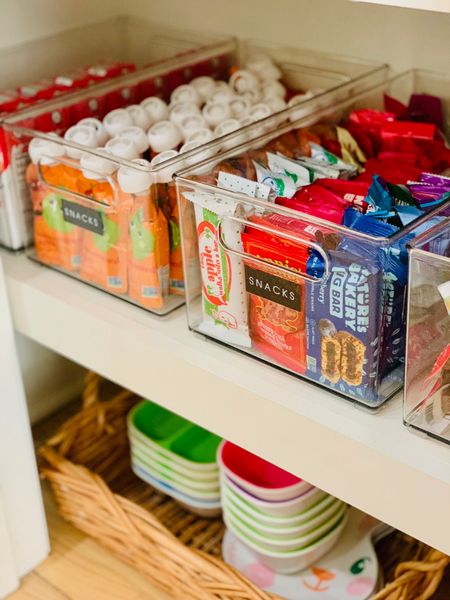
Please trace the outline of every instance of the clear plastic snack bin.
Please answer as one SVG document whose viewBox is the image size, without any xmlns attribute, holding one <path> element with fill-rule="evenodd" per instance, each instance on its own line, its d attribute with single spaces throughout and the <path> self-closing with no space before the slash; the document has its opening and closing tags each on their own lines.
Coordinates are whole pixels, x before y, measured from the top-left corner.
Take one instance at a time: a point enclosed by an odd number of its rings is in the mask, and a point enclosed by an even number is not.
<svg viewBox="0 0 450 600">
<path fill-rule="evenodd" d="M 168 84 L 173 87 L 195 76 L 210 73 L 221 74 L 219 61 L 235 52 L 235 42 L 229 37 L 208 35 L 163 26 L 141 19 L 126 17 L 120 17 L 73 29 L 0 52 L 1 90 L 14 89 L 24 84 L 35 82 L 25 93 L 31 93 L 42 86 L 55 84 L 61 102 L 61 94 L 70 95 L 78 89 L 80 71 L 88 65 L 92 74 L 89 85 L 101 84 L 102 80 L 111 79 L 106 73 L 109 61 L 122 61 L 133 69 L 146 70 L 145 80 L 151 80 L 152 70 L 147 67 L 169 61 L 163 72 L 170 76 L 168 81 L 158 80 L 161 70 L 155 72 L 154 87 L 150 86 L 148 95 Z M 26 147 L 21 143 L 13 146 L 5 140 L 4 121 L 9 118 L 12 123 L 22 123 L 31 129 L 62 132 L 83 117 L 97 116 L 130 100 L 128 85 L 125 80 L 104 99 L 99 95 L 79 97 L 80 106 L 74 104 L 69 111 L 70 102 L 63 106 L 46 98 L 22 111 L 23 103 L 19 103 L 17 110 L 9 113 L 0 111 L 0 244 L 12 249 L 20 249 L 32 241 L 32 218 L 28 196 L 24 188 L 23 172 L 26 166 Z M 229 65 L 230 57 L 222 63 L 222 69 Z M 125 68 L 116 76 L 129 72 Z"/>
<path fill-rule="evenodd" d="M 34 248 L 30 248 L 30 255 L 43 263 L 137 304 L 157 314 L 166 314 L 184 302 L 184 282 L 175 187 L 172 178 L 174 172 L 199 160 L 204 152 L 209 152 L 210 144 L 178 152 L 174 149 L 153 153 L 151 162 L 134 162 L 121 150 L 105 159 L 104 150 L 87 147 L 49 134 L 48 119 L 57 111 L 63 124 L 60 133 L 75 122 L 74 115 L 85 116 L 79 108 L 96 107 L 91 116 L 102 118 L 112 109 L 138 103 L 150 96 L 158 96 L 167 101 L 178 86 L 200 76 L 208 75 L 217 80 L 227 80 L 231 67 L 239 65 L 239 52 L 245 61 L 253 60 L 267 68 L 260 55 L 270 58 L 269 63 L 278 76 L 286 74 L 291 91 L 299 91 L 319 82 L 323 87 L 293 107 L 250 123 L 234 131 L 215 132 L 222 148 L 236 144 L 238 139 L 254 135 L 254 127 L 271 125 L 287 119 L 294 110 L 313 111 L 318 103 L 328 106 L 336 100 L 336 94 L 347 97 L 359 89 L 384 79 L 386 72 L 384 65 L 341 59 L 330 60 L 324 55 L 311 53 L 313 60 L 299 50 L 299 63 L 294 62 L 296 53 L 293 49 L 268 46 L 261 42 L 243 42 L 236 53 L 232 41 L 226 41 L 203 53 L 201 63 L 196 53 L 167 60 L 109 83 L 46 103 L 44 112 L 40 107 L 5 120 L 6 135 L 10 153 L 21 152 L 34 140 L 30 152 L 34 164 L 12 162 L 17 197 L 23 196 L 22 185 L 26 180 L 31 193 Z M 168 130 L 166 120 L 164 132 L 155 132 L 165 136 Z M 184 141 L 177 138 L 174 148 Z"/>
<path fill-rule="evenodd" d="M 450 210 L 447 210 L 445 220 L 428 231 L 411 243 L 409 255 L 409 279 L 406 370 L 404 397 L 404 423 L 413 428 L 450 443 Z"/>
<path fill-rule="evenodd" d="M 436 210 L 421 216 L 388 237 L 363 233 L 264 199 L 264 187 L 251 180 L 230 174 L 239 172 L 237 164 L 251 172 L 251 159 L 261 155 L 266 145 L 284 135 L 291 141 L 302 139 L 298 129 L 320 123 L 337 124 L 353 110 L 361 108 L 384 109 L 385 94 L 407 104 L 411 94 L 438 94 L 443 101 L 449 125 L 450 78 L 425 71 L 410 71 L 334 105 L 332 109 L 317 108 L 314 113 L 195 165 L 176 174 L 186 282 L 186 296 L 189 327 L 196 332 L 328 388 L 350 399 L 371 407 L 378 407 L 402 387 L 404 372 L 406 283 L 407 279 L 407 242 L 432 224 Z M 272 152 L 278 152 L 280 141 L 272 143 Z M 310 258 L 320 269 L 308 268 Z M 270 253 L 264 245 L 270 236 Z"/>
</svg>

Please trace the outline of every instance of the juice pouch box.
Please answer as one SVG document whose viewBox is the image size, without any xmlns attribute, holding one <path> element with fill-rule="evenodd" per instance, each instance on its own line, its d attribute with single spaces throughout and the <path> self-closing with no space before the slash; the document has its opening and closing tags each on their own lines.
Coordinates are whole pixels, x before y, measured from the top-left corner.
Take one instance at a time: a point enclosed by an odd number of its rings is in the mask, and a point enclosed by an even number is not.
<svg viewBox="0 0 450 600">
<path fill-rule="evenodd" d="M 69 271 L 76 271 L 80 265 L 81 237 L 81 232 L 72 224 L 66 220 L 64 210 L 66 201 L 60 194 L 52 189 L 52 185 L 60 185 L 66 178 L 66 166 L 58 162 L 64 150 L 62 146 L 48 141 L 35 138 L 30 142 L 29 151 L 32 161 L 27 169 L 26 178 L 30 187 L 34 219 L 34 231 L 36 252 L 39 260 L 48 264 L 63 268 Z"/>
<path fill-rule="evenodd" d="M 80 275 L 82 279 L 114 293 L 126 293 L 128 285 L 127 276 L 127 250 L 130 207 L 129 202 L 122 202 L 119 194 L 117 182 L 111 177 L 116 168 L 112 161 L 93 155 L 85 154 L 81 157 L 80 164 L 83 175 L 88 179 L 92 179 L 92 190 L 90 194 L 94 202 L 83 201 L 72 206 L 74 219 L 83 230 L 83 237 L 81 255 Z"/>
</svg>

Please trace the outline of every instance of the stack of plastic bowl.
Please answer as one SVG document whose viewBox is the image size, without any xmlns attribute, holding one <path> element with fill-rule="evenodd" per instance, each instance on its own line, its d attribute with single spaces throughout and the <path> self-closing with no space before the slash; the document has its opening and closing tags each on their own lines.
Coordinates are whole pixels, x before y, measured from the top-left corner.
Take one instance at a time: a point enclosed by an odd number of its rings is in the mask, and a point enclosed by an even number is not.
<svg viewBox="0 0 450 600">
<path fill-rule="evenodd" d="M 132 469 L 137 476 L 155 488 L 177 500 L 181 505 L 200 516 L 209 517 L 217 516 L 221 511 L 219 470 L 216 458 L 221 438 L 207 431 L 185 419 L 145 399 L 134 407 L 128 417 L 128 432 L 130 443 Z"/>
<path fill-rule="evenodd" d="M 224 520 L 227 526 L 241 542 L 251 549 L 260 562 L 276 572 L 288 574 L 297 572 L 308 567 L 329 551 L 338 540 L 344 529 L 347 518 L 347 505 L 336 498 L 266 461 L 228 442 L 222 442 L 218 452 L 218 458 L 221 471 L 221 492 Z"/>
</svg>

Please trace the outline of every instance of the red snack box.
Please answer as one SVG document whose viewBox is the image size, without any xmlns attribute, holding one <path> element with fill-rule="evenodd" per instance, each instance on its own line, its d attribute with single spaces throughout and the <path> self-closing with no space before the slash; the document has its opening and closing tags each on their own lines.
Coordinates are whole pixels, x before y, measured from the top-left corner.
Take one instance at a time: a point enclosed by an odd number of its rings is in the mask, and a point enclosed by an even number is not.
<svg viewBox="0 0 450 600">
<path fill-rule="evenodd" d="M 57 87 L 53 81 L 49 79 L 44 79 L 39 81 L 23 85 L 18 87 L 17 90 L 20 100 L 27 104 L 30 104 L 40 100 L 47 100 L 53 98 L 58 91 Z"/>
<path fill-rule="evenodd" d="M 427 140 L 433 140 L 436 133 L 436 127 L 434 124 L 422 123 L 410 121 L 393 121 L 384 123 L 381 128 L 381 136 L 384 141 L 386 141 L 392 138 L 409 138 Z"/>
<path fill-rule="evenodd" d="M 92 80 L 96 82 L 116 77 L 136 71 L 136 65 L 130 62 L 110 61 L 105 60 L 86 68 L 86 73 L 90 76 Z"/>
</svg>

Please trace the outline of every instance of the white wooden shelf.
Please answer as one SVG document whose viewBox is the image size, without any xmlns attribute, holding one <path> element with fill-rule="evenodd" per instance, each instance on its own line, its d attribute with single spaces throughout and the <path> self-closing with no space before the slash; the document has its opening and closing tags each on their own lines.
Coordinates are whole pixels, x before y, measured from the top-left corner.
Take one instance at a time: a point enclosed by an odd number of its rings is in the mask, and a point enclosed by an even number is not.
<svg viewBox="0 0 450 600">
<path fill-rule="evenodd" d="M 446 13 L 450 13 L 450 0 L 351 0 L 354 2 L 375 4 L 389 6 L 425 10 Z"/>
<path fill-rule="evenodd" d="M 450 554 L 450 449 L 436 441 L 413 434 L 402 425 L 401 397 L 395 398 L 377 413 L 373 414 L 315 386 L 213 343 L 204 341 L 187 330 L 184 308 L 164 319 L 155 317 L 136 307 L 29 261 L 25 256 L 2 253 L 15 326 L 21 333 L 67 357 L 239 444 L 369 513 L 435 547 Z"/>
</svg>

